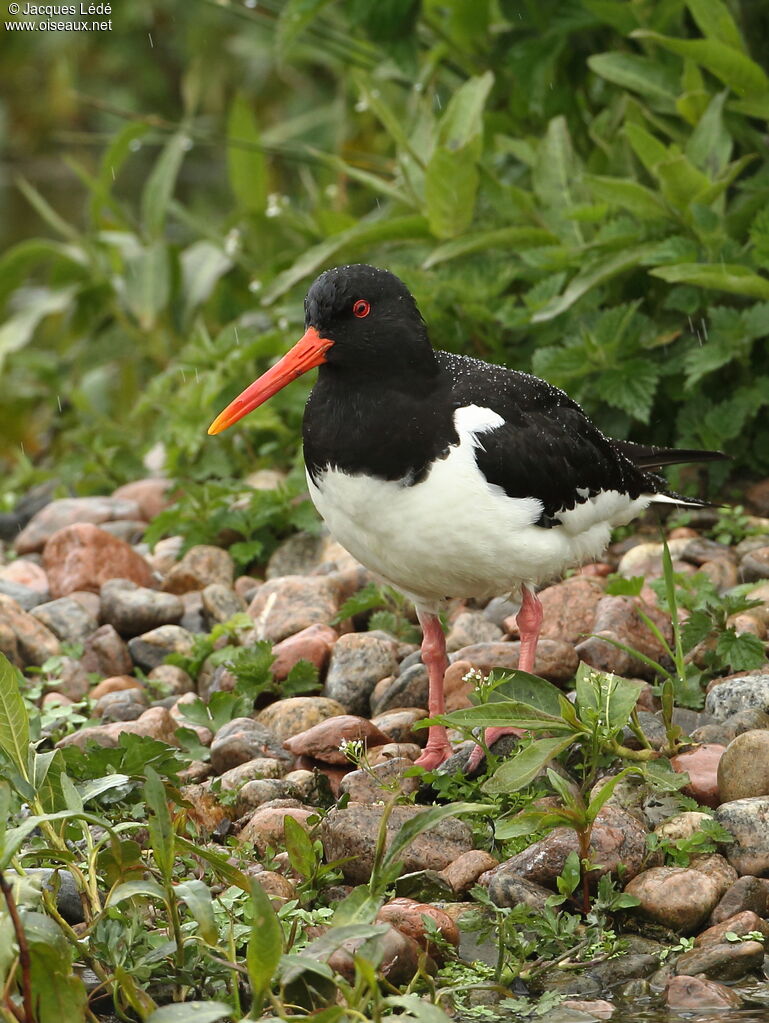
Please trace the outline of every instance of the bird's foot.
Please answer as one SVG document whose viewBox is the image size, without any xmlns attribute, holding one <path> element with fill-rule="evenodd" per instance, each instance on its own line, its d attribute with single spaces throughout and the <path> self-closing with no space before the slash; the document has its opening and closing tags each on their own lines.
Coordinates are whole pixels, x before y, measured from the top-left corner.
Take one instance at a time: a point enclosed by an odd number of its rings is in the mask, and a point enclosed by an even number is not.
<svg viewBox="0 0 769 1023">
<path fill-rule="evenodd" d="M 454 752 L 453 748 L 447 740 L 443 742 L 432 744 L 428 742 L 428 744 L 415 762 L 416 766 L 420 766 L 428 770 L 434 770 L 452 756 Z"/>
<path fill-rule="evenodd" d="M 484 733 L 484 740 L 485 744 L 488 749 L 500 738 L 505 735 L 511 735 L 520 736 L 524 734 L 524 730 L 510 726 L 506 727 L 500 727 L 496 726 L 487 728 Z M 472 751 L 466 769 L 468 773 L 475 771 L 479 766 L 485 755 L 485 749 L 477 744 Z"/>
</svg>

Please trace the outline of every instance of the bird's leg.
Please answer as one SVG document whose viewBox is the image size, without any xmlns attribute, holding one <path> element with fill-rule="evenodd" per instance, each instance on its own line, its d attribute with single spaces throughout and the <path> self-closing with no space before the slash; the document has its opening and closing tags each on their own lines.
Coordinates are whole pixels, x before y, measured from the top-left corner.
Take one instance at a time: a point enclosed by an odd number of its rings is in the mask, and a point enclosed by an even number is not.
<svg viewBox="0 0 769 1023">
<path fill-rule="evenodd" d="M 522 602 L 516 618 L 520 636 L 520 646 L 518 670 L 533 673 L 537 646 L 542 624 L 543 612 L 541 603 L 534 592 L 524 584 L 522 588 Z M 507 734 L 520 735 L 522 730 L 512 727 L 497 727 L 488 727 L 484 733 L 484 739 L 487 749 L 500 737 Z M 468 771 L 475 770 L 483 757 L 483 749 L 477 745 L 472 752 L 467 768 Z"/>
<path fill-rule="evenodd" d="M 427 668 L 429 684 L 428 695 L 428 710 L 431 717 L 445 714 L 444 678 L 448 663 L 445 637 L 438 616 L 434 614 L 418 611 L 418 618 L 423 634 L 421 650 L 423 662 Z M 433 725 L 429 728 L 427 745 L 415 763 L 431 771 L 453 755 L 453 749 L 448 739 L 446 727 L 442 725 Z"/>
</svg>

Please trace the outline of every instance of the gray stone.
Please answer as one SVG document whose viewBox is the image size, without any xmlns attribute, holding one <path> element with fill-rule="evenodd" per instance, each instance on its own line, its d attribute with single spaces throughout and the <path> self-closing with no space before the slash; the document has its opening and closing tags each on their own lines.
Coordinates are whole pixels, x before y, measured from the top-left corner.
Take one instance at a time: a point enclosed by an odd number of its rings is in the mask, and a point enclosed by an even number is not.
<svg viewBox="0 0 769 1023">
<path fill-rule="evenodd" d="M 133 670 L 133 663 L 128 648 L 112 625 L 103 625 L 88 637 L 84 645 L 84 652 L 80 662 L 85 670 L 106 677 L 131 674 Z"/>
<path fill-rule="evenodd" d="M 267 565 L 266 576 L 268 580 L 286 576 L 299 575 L 308 575 L 319 565 L 324 543 L 324 536 L 300 532 L 293 535 L 279 545 L 272 554 Z"/>
<path fill-rule="evenodd" d="M 722 803 L 714 813 L 716 820 L 734 836 L 735 842 L 725 847 L 726 857 L 739 874 L 761 876 L 769 872 L 769 797 L 761 796 Z"/>
<path fill-rule="evenodd" d="M 226 622 L 236 614 L 245 612 L 245 602 L 232 587 L 221 583 L 212 583 L 203 588 L 201 595 L 203 614 L 207 624 L 211 628 L 218 623 Z"/>
<path fill-rule="evenodd" d="M 483 612 L 465 611 L 456 616 L 446 638 L 447 651 L 453 652 L 467 646 L 479 643 L 502 641 L 504 634 L 503 629 L 490 620 Z"/>
<path fill-rule="evenodd" d="M 98 628 L 98 623 L 77 600 L 67 596 L 35 606 L 30 612 L 64 643 L 73 644 L 81 643 Z"/>
<path fill-rule="evenodd" d="M 750 709 L 757 708 L 769 714 L 769 672 L 753 675 L 738 675 L 727 679 L 714 686 L 706 697 L 705 710 L 719 721 L 739 712 Z"/>
<path fill-rule="evenodd" d="M 759 969 L 764 963 L 764 947 L 762 942 L 754 941 L 744 941 L 733 943 L 716 943 L 688 951 L 679 956 L 675 965 L 676 973 L 680 975 L 693 976 L 703 975 L 712 980 L 735 981 L 740 979 L 750 972 Z"/>
<path fill-rule="evenodd" d="M 218 775 L 230 769 L 253 759 L 263 757 L 271 758 L 280 761 L 292 761 L 293 757 L 283 749 L 281 743 L 274 734 L 251 718 L 235 718 L 217 731 L 211 744 L 211 764 Z"/>
<path fill-rule="evenodd" d="M 69 871 L 64 869 L 58 870 L 50 868 L 27 868 L 27 874 L 40 880 L 42 888 L 50 892 L 56 892 L 56 905 L 59 912 L 65 921 L 71 925 L 83 923 L 85 919 L 83 907 L 73 876 Z"/>
<path fill-rule="evenodd" d="M 17 602 L 22 609 L 29 612 L 36 606 L 46 601 L 48 597 L 39 591 L 27 586 L 5 579 L 0 578 L 0 594 L 4 594 L 10 597 Z"/>
<path fill-rule="evenodd" d="M 769 730 L 758 729 L 743 732 L 732 741 L 722 755 L 718 764 L 718 786 L 721 801 L 725 803 L 741 799 L 769 795 Z"/>
<path fill-rule="evenodd" d="M 148 704 L 146 694 L 142 688 L 131 688 L 104 694 L 96 703 L 94 707 L 94 713 L 104 721 L 128 721 L 137 720 L 147 708 Z"/>
<path fill-rule="evenodd" d="M 400 674 L 382 679 L 375 687 L 370 696 L 370 711 L 373 717 L 395 708 L 412 707 L 422 707 L 427 705 L 428 691 L 428 675 L 426 667 L 419 661 L 407 667 L 402 666 Z"/>
<path fill-rule="evenodd" d="M 350 633 L 340 637 L 332 649 L 324 691 L 326 696 L 342 704 L 350 714 L 368 715 L 370 697 L 375 685 L 384 678 L 392 675 L 397 667 L 393 642 L 367 633 Z"/>
<path fill-rule="evenodd" d="M 128 648 L 133 661 L 144 670 L 149 670 L 161 664 L 169 654 L 174 653 L 188 655 L 192 652 L 194 640 L 191 633 L 177 625 L 164 625 L 149 631 L 128 641 Z"/>
<path fill-rule="evenodd" d="M 543 886 L 511 872 L 504 872 L 494 873 L 489 883 L 488 890 L 489 897 L 494 904 L 503 908 L 512 908 L 521 904 L 526 905 L 537 911 L 544 910 L 547 899 L 552 897 L 553 892 Z"/>
<path fill-rule="evenodd" d="M 126 579 L 110 579 L 101 586 L 101 606 L 102 620 L 113 626 L 122 636 L 136 636 L 164 625 L 179 623 L 185 609 L 178 596 L 142 587 Z"/>
</svg>

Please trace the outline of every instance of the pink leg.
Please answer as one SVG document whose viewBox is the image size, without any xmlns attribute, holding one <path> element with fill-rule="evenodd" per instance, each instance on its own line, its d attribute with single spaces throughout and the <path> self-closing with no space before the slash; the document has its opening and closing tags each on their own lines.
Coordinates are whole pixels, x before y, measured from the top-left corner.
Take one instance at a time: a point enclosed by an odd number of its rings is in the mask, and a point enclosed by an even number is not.
<svg viewBox="0 0 769 1023">
<path fill-rule="evenodd" d="M 535 663 L 536 649 L 541 629 L 543 614 L 541 603 L 535 593 L 524 584 L 522 591 L 522 603 L 516 618 L 520 634 L 520 649 L 518 670 L 533 673 Z M 488 748 L 503 735 L 509 734 L 518 735 L 522 734 L 521 730 L 511 727 L 490 727 L 485 730 L 484 740 Z M 481 746 L 475 746 L 466 770 L 471 771 L 476 769 L 484 754 Z"/>
<path fill-rule="evenodd" d="M 428 709 L 431 717 L 445 713 L 444 677 L 448 664 L 445 637 L 437 615 L 418 611 L 418 619 L 423 632 L 422 651 L 422 659 L 428 671 L 429 684 L 428 697 Z M 415 763 L 430 770 L 437 767 L 453 754 L 453 748 L 449 742 L 445 726 L 435 724 L 429 728 L 427 745 Z"/>
</svg>

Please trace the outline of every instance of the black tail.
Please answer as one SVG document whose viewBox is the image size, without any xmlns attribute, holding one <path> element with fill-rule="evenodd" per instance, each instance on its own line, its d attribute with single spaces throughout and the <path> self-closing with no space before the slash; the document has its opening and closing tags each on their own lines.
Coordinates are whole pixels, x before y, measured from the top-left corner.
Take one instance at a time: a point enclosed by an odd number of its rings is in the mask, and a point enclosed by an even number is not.
<svg viewBox="0 0 769 1023">
<path fill-rule="evenodd" d="M 727 460 L 731 457 L 723 452 L 693 449 L 677 449 L 643 445 L 625 440 L 616 440 L 612 439 L 612 446 L 627 458 L 637 467 L 644 470 L 654 470 L 667 465 L 686 463 L 707 462 Z"/>
</svg>

